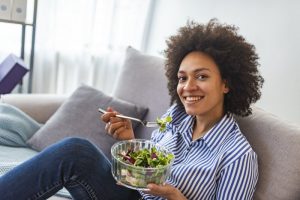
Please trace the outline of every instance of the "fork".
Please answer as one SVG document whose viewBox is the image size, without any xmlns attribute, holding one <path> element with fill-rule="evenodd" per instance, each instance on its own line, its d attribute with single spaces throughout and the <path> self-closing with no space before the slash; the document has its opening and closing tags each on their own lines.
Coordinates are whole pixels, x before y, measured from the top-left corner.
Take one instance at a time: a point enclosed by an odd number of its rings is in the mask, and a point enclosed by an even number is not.
<svg viewBox="0 0 300 200">
<path fill-rule="evenodd" d="M 148 127 L 155 127 L 159 126 L 157 122 L 151 122 L 143 120 L 137 118 L 131 117 L 125 115 L 117 114 L 116 117 L 123 118 L 123 119 L 127 119 L 141 123 L 143 126 Z M 103 114 L 107 113 L 107 111 L 103 110 L 105 109 L 99 108 L 98 107 L 98 111 Z"/>
</svg>

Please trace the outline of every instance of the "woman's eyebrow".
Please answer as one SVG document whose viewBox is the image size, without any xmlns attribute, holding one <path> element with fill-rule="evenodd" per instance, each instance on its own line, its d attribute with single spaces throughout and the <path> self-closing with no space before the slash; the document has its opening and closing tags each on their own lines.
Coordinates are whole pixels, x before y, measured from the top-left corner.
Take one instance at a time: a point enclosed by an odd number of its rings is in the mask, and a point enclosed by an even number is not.
<svg viewBox="0 0 300 200">
<path fill-rule="evenodd" d="M 199 68 L 194 70 L 194 72 L 208 71 L 210 71 L 210 69 L 208 68 L 202 67 L 204 68 Z"/>
<path fill-rule="evenodd" d="M 199 68 L 194 70 L 193 72 L 196 73 L 203 71 L 211 71 L 209 70 L 211 69 L 207 68 L 203 67 L 205 68 Z M 182 74 L 187 72 L 183 70 L 179 70 L 178 73 L 178 74 Z"/>
</svg>

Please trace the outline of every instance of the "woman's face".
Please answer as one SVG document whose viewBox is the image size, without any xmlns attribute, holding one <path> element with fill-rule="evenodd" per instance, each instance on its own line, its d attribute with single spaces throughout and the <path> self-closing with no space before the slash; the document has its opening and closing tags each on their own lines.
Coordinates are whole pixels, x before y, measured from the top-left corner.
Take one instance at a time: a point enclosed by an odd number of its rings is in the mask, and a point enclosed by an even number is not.
<svg viewBox="0 0 300 200">
<path fill-rule="evenodd" d="M 181 101 L 184 106 L 186 111 L 188 115 L 205 116 L 218 116 L 223 115 L 224 110 L 223 106 L 224 98 L 224 94 L 228 92 L 229 90 L 221 76 L 220 72 L 216 64 L 212 58 L 205 53 L 197 52 L 191 52 L 185 56 L 180 65 L 178 73 L 178 79 L 177 92 Z"/>
</svg>

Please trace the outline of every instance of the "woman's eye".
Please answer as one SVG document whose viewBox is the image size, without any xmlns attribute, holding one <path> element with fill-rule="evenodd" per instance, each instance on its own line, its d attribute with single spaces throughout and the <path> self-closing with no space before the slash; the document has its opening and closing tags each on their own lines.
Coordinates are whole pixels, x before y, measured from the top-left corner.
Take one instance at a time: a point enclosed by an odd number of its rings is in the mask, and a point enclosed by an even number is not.
<svg viewBox="0 0 300 200">
<path fill-rule="evenodd" d="M 178 79 L 179 82 L 182 82 L 186 80 L 186 77 L 182 76 L 179 76 Z"/>
<path fill-rule="evenodd" d="M 208 77 L 205 75 L 200 75 L 196 78 L 199 80 L 204 80 Z"/>
</svg>

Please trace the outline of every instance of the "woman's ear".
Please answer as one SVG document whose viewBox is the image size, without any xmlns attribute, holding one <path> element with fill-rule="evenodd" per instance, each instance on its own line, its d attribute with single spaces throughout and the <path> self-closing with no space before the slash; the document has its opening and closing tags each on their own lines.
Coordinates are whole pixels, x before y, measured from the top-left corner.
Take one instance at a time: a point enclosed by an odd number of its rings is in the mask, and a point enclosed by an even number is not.
<svg viewBox="0 0 300 200">
<path fill-rule="evenodd" d="M 226 94 L 230 91 L 228 84 L 228 81 L 227 80 L 223 80 L 224 84 L 224 86 L 223 93 Z"/>
</svg>

